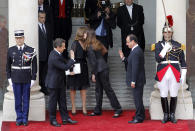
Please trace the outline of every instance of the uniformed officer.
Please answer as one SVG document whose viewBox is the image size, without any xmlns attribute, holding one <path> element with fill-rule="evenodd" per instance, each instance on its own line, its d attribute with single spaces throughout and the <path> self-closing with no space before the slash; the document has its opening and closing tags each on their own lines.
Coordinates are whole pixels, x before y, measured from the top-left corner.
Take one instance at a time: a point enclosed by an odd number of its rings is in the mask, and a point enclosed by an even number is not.
<svg viewBox="0 0 195 131">
<path fill-rule="evenodd" d="M 156 62 L 158 63 L 157 68 L 156 78 L 155 78 L 158 82 L 157 81 L 157 85 L 160 90 L 161 101 L 162 107 L 164 113 L 164 117 L 162 121 L 162 123 L 166 123 L 170 120 L 172 123 L 176 123 L 177 121 L 175 118 L 175 112 L 177 103 L 177 99 L 178 89 L 185 83 L 186 75 L 187 71 L 185 58 L 184 54 L 183 47 L 181 44 L 176 41 L 175 42 L 172 38 L 173 34 L 173 29 L 170 23 L 174 23 L 169 21 L 168 27 L 166 24 L 163 30 L 163 40 L 155 44 L 155 54 Z M 170 111 L 169 109 L 167 97 L 168 96 L 168 92 L 170 92 L 171 101 L 170 102 Z"/>
<path fill-rule="evenodd" d="M 28 124 L 29 101 L 30 97 L 30 87 L 32 87 L 36 79 L 37 67 L 37 61 L 35 49 L 31 47 L 26 45 L 24 42 L 24 31 L 22 30 L 16 30 L 15 33 L 15 38 L 17 45 L 13 46 L 8 49 L 7 60 L 7 67 L 6 65 L 8 81 L 9 83 L 13 88 L 15 99 L 15 109 L 17 117 L 16 120 L 16 125 L 18 126 L 22 125 L 27 126 Z"/>
</svg>

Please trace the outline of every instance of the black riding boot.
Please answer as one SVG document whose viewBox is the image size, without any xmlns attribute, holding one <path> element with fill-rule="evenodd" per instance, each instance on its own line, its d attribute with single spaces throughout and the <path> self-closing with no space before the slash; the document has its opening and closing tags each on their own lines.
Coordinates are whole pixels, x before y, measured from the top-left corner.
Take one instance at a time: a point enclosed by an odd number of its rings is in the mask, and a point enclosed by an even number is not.
<svg viewBox="0 0 195 131">
<path fill-rule="evenodd" d="M 177 97 L 171 97 L 170 106 L 170 119 L 172 123 L 177 123 L 177 120 L 175 118 L 175 112 L 177 104 Z"/>
<path fill-rule="evenodd" d="M 163 98 L 162 96 L 161 98 L 161 103 L 164 115 L 164 117 L 162 121 L 162 123 L 165 123 L 169 121 L 169 109 L 167 97 Z"/>
</svg>

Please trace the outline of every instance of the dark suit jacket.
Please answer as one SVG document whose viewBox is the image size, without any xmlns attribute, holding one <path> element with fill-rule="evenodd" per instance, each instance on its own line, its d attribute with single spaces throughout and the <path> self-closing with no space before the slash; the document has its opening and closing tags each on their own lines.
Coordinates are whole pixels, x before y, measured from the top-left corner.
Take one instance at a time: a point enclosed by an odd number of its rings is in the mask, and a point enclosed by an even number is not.
<svg viewBox="0 0 195 131">
<path fill-rule="evenodd" d="M 52 38 L 53 38 L 51 29 L 49 24 L 45 24 L 46 31 L 46 35 L 45 36 L 42 30 L 38 24 L 39 32 L 39 61 L 47 61 L 49 55 L 53 48 L 52 42 Z"/>
<path fill-rule="evenodd" d="M 72 30 L 72 21 L 71 17 L 73 5 L 73 0 L 65 0 L 65 10 L 64 10 L 66 18 L 62 20 L 64 20 L 64 25 L 66 30 L 67 29 L 66 31 L 65 29 L 63 34 L 66 34 L 66 38 L 63 39 L 68 40 L 69 40 L 71 36 Z M 57 23 L 58 25 L 59 9 L 59 0 L 51 0 L 50 3 L 51 9 L 52 7 L 52 12 L 54 23 L 54 28 L 57 28 L 55 27 Z M 58 36 L 54 36 L 54 38 L 56 37 Z M 55 32 L 55 29 L 54 30 Z"/>
<path fill-rule="evenodd" d="M 133 3 L 132 18 L 132 20 L 130 16 L 127 8 L 126 5 L 124 5 L 118 8 L 117 15 L 117 24 L 121 30 L 122 44 L 122 49 L 125 56 L 126 58 L 129 54 L 130 50 L 126 45 L 126 39 L 127 35 L 132 34 L 136 35 L 138 38 L 138 43 L 140 47 L 144 50 L 145 48 L 145 38 L 143 29 L 144 19 L 143 7 L 139 5 Z M 132 32 L 131 30 L 131 26 L 133 26 L 134 30 Z"/>
<path fill-rule="evenodd" d="M 93 50 L 92 46 L 90 46 L 87 53 L 88 60 L 90 65 L 92 69 L 91 68 L 92 74 L 96 74 L 103 71 L 103 70 L 108 69 L 108 66 L 102 55 L 102 52 L 100 50 L 94 51 L 96 50 Z"/>
<path fill-rule="evenodd" d="M 53 27 L 53 18 L 52 9 L 49 5 L 45 5 L 45 3 L 43 6 L 43 10 L 46 14 L 46 23 L 49 23 L 51 27 L 52 25 Z"/>
<path fill-rule="evenodd" d="M 144 54 L 141 48 L 139 46 L 135 48 L 133 49 L 135 50 L 131 51 L 130 55 L 129 55 L 127 60 L 128 64 L 127 68 L 126 79 L 127 86 L 130 86 L 131 84 L 131 82 L 135 82 L 136 86 L 139 85 L 143 86 L 146 82 L 145 74 L 144 61 Z"/>
<path fill-rule="evenodd" d="M 110 46 L 111 47 L 113 47 L 113 38 L 112 29 L 115 29 L 116 27 L 116 16 L 111 10 L 110 8 L 110 10 L 109 19 L 104 19 L 104 23 L 103 23 L 106 30 L 107 38 L 107 44 L 109 44 L 108 46 L 107 46 L 108 48 L 110 44 Z M 90 27 L 95 30 L 96 30 L 101 23 L 102 19 L 101 15 L 98 19 L 97 14 L 98 10 L 96 10 L 96 11 L 92 16 L 91 14 L 90 21 Z"/>
<path fill-rule="evenodd" d="M 94 14 L 96 13 L 97 8 L 97 4 L 98 0 L 86 0 L 85 5 L 85 14 L 87 19 L 87 23 L 90 23 L 90 17 Z"/>
<path fill-rule="evenodd" d="M 73 6 L 73 0 L 65 0 L 65 11 L 64 9 L 67 20 L 69 17 L 71 20 L 71 14 Z M 50 3 L 50 5 L 52 9 L 53 13 L 53 17 L 55 18 L 59 16 L 59 0 L 51 0 Z"/>
<path fill-rule="evenodd" d="M 71 67 L 74 63 L 74 61 L 73 60 L 69 60 L 66 64 L 66 62 L 63 56 L 59 54 L 54 50 L 52 51 L 51 52 L 49 56 L 48 63 L 48 72 L 46 77 L 45 86 L 49 88 L 65 88 L 65 70 L 67 70 L 71 68 Z"/>
</svg>

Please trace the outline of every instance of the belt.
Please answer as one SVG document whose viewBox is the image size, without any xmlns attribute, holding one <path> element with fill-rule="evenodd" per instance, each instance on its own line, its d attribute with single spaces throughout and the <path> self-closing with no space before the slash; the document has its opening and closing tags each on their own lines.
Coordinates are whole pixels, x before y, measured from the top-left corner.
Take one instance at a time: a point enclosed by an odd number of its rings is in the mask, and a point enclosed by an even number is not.
<svg viewBox="0 0 195 131">
<path fill-rule="evenodd" d="M 31 66 L 25 66 L 21 67 L 17 66 L 13 66 L 10 68 L 15 69 L 31 69 Z"/>
<path fill-rule="evenodd" d="M 169 61 L 163 61 L 159 63 L 162 64 L 168 64 L 172 63 L 179 64 L 179 61 L 173 61 L 167 60 Z"/>
</svg>

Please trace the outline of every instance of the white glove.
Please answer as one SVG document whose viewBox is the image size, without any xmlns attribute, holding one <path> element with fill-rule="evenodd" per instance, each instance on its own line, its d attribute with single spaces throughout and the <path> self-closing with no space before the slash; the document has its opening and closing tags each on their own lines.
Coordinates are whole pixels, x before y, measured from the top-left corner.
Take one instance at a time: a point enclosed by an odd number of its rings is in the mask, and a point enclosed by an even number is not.
<svg viewBox="0 0 195 131">
<path fill-rule="evenodd" d="M 35 81 L 36 80 L 31 80 L 31 86 L 29 87 L 32 87 L 34 85 Z"/>
<path fill-rule="evenodd" d="M 11 78 L 9 78 L 8 81 L 10 86 L 14 85 L 13 84 Z"/>
<path fill-rule="evenodd" d="M 181 69 L 181 75 L 180 82 L 183 86 L 186 82 L 186 77 L 187 69 Z"/>
<path fill-rule="evenodd" d="M 165 57 L 166 53 L 170 50 L 172 46 L 167 42 L 166 43 L 164 47 L 160 53 L 159 55 L 163 58 Z"/>
</svg>

